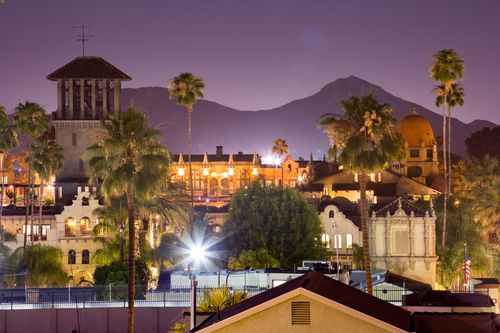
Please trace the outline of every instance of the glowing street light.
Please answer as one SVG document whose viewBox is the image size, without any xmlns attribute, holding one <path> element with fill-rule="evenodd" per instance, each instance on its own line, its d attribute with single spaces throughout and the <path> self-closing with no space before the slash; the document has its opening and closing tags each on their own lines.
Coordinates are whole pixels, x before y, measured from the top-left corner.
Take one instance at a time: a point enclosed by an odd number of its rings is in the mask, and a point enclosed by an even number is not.
<svg viewBox="0 0 500 333">
<path fill-rule="evenodd" d="M 195 274 L 191 273 L 190 277 L 191 287 L 191 294 L 190 323 L 190 327 L 192 331 L 196 325 L 196 306 L 197 302 L 196 301 L 197 283 Z M 198 244 L 193 244 L 190 249 L 190 260 L 193 264 L 193 265 L 197 262 L 203 261 L 206 257 L 206 252 L 204 247 Z"/>
</svg>

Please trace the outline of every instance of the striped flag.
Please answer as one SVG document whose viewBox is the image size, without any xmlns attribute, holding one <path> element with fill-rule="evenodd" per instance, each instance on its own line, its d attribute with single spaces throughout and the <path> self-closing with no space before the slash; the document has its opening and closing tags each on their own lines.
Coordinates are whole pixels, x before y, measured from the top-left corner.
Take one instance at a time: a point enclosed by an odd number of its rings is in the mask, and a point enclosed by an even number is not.
<svg viewBox="0 0 500 333">
<path fill-rule="evenodd" d="M 464 285 L 467 287 L 469 287 L 471 278 L 470 263 L 471 263 L 468 257 L 467 251 L 467 247 L 465 247 L 464 254 L 463 271 L 464 269 Z"/>
</svg>

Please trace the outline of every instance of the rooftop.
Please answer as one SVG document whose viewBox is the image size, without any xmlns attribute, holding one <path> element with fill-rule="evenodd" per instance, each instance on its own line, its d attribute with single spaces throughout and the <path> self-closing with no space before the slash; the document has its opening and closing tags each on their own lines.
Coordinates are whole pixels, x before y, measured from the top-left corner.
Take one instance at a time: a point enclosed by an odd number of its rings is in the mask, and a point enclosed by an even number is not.
<svg viewBox="0 0 500 333">
<path fill-rule="evenodd" d="M 126 81 L 131 80 L 131 77 L 126 74 L 102 58 L 100 57 L 86 56 L 76 58 L 50 74 L 46 78 L 52 81 L 55 81 L 59 79 L 117 79 Z"/>
</svg>

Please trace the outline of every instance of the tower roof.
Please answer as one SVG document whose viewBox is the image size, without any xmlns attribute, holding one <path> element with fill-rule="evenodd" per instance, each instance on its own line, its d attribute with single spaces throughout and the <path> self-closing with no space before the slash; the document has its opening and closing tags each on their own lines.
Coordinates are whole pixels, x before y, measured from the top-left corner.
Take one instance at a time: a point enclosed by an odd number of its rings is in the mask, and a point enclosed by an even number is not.
<svg viewBox="0 0 500 333">
<path fill-rule="evenodd" d="M 423 144 L 425 146 L 433 146 L 434 142 L 434 135 L 433 130 L 428 120 L 424 116 L 417 114 L 415 109 L 413 109 L 411 114 L 402 119 L 398 124 L 397 128 L 397 132 L 400 133 L 407 142 L 410 147 L 419 147 Z"/>
<path fill-rule="evenodd" d="M 48 75 L 47 79 L 54 81 L 61 79 L 118 79 L 126 81 L 131 80 L 131 77 L 126 74 L 102 58 L 101 57 L 87 56 L 82 56 L 76 58 L 70 62 Z"/>
</svg>

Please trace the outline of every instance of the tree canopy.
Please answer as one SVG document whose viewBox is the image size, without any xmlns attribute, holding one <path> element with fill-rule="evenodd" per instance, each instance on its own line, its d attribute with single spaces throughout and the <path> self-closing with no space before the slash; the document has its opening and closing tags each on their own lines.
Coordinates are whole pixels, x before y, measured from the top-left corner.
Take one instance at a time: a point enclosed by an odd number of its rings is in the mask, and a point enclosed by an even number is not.
<svg viewBox="0 0 500 333">
<path fill-rule="evenodd" d="M 303 260 L 312 259 L 325 259 L 328 255 L 321 241 L 322 227 L 316 210 L 303 199 L 296 189 L 280 189 L 272 187 L 263 187 L 259 182 L 254 182 L 246 188 L 239 189 L 233 196 L 230 207 L 229 216 L 223 227 L 223 234 L 226 239 L 227 248 L 232 251 L 233 256 L 238 256 L 242 251 L 251 250 L 267 249 L 270 255 L 281 263 L 282 268 L 292 268 Z"/>
<path fill-rule="evenodd" d="M 495 127 L 491 128 L 486 127 L 481 130 L 474 133 L 469 137 L 465 141 L 467 153 L 470 159 L 476 159 L 481 160 L 486 155 L 496 158 L 498 160 L 500 160 L 500 125 Z"/>
</svg>

